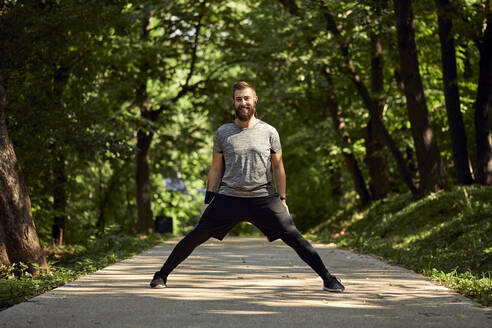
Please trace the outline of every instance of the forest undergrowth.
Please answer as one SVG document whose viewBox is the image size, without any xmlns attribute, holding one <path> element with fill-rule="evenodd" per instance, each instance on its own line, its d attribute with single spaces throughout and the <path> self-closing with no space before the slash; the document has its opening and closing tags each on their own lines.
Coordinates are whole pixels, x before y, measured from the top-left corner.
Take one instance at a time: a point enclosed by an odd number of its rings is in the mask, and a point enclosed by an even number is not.
<svg viewBox="0 0 492 328">
<path fill-rule="evenodd" d="M 137 254 L 153 246 L 160 242 L 164 241 L 165 235 L 155 233 L 144 236 L 131 236 L 122 234 L 116 235 L 107 235 L 100 238 L 89 239 L 86 244 L 52 247 L 46 248 L 50 273 L 43 273 L 37 277 L 33 277 L 27 270 L 28 266 L 22 263 L 10 267 L 0 266 L 0 310 L 29 299 L 57 287 L 61 286 L 82 276 L 99 270 L 107 266 Z"/>
<path fill-rule="evenodd" d="M 363 253 L 375 255 L 391 263 L 403 266 L 422 274 L 484 305 L 491 306 L 492 299 L 492 187 L 469 186 L 471 187 L 456 187 L 449 191 L 431 194 L 415 202 L 410 193 L 394 195 L 375 202 L 363 210 L 354 207 L 341 212 L 325 222 L 312 229 L 307 235 L 312 240 L 334 243 L 340 247 Z"/>
</svg>

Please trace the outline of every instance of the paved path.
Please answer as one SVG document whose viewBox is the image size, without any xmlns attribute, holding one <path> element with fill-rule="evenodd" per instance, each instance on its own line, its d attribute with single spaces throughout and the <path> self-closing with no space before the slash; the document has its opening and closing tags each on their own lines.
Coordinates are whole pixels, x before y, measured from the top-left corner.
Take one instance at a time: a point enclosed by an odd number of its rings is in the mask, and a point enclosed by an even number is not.
<svg viewBox="0 0 492 328">
<path fill-rule="evenodd" d="M 338 294 L 323 292 L 321 280 L 298 258 L 294 251 L 278 241 L 270 244 L 263 238 L 243 238 L 227 237 L 223 242 L 211 240 L 201 246 L 168 278 L 168 289 L 149 289 L 148 284 L 154 272 L 158 269 L 177 241 L 173 239 L 142 254 L 116 264 L 6 310 L 0 313 L 0 327 L 239 327 L 414 327 L 492 327 L 492 309 L 481 307 L 462 296 L 434 284 L 427 279 L 410 271 L 384 263 L 368 256 L 363 256 L 320 244 L 314 245 L 329 268 L 341 278 L 347 289 L 345 293 Z"/>
</svg>

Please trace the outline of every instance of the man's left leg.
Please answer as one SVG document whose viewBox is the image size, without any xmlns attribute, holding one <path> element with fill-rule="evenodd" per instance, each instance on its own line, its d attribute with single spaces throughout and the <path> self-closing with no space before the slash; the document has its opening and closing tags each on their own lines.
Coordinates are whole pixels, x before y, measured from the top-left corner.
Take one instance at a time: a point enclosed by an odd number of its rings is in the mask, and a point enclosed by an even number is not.
<svg viewBox="0 0 492 328">
<path fill-rule="evenodd" d="M 289 231 L 284 233 L 280 236 L 281 240 L 295 250 L 302 260 L 308 264 L 322 279 L 324 283 L 324 290 L 335 292 L 342 292 L 345 288 L 337 278 L 330 274 L 319 255 L 309 242 L 306 240 L 294 226 L 294 230 Z"/>
<path fill-rule="evenodd" d="M 291 231 L 286 232 L 281 235 L 280 238 L 283 242 L 289 246 L 294 249 L 301 259 L 306 263 L 323 279 L 324 279 L 330 275 L 327 269 L 319 255 L 309 242 L 302 236 L 298 230 L 294 227 Z"/>
<path fill-rule="evenodd" d="M 324 289 L 328 291 L 340 292 L 344 290 L 344 287 L 336 277 L 330 274 L 319 255 L 309 242 L 302 236 L 296 227 L 290 215 L 278 197 L 266 197 L 264 201 L 260 202 L 258 208 L 259 214 L 258 219 L 250 221 L 254 224 L 266 235 L 270 241 L 280 238 L 286 244 L 295 250 L 299 257 L 315 271 L 322 279 L 324 283 Z"/>
</svg>

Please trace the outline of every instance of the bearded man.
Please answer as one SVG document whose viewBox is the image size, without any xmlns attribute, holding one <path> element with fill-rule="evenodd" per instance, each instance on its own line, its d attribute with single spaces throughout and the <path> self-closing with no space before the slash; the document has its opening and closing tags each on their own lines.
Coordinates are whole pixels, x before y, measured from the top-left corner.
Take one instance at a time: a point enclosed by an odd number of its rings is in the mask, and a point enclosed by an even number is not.
<svg viewBox="0 0 492 328">
<path fill-rule="evenodd" d="M 201 217 L 195 228 L 178 243 L 160 270 L 156 272 L 150 284 L 151 288 L 165 288 L 168 275 L 184 260 L 188 257 L 195 248 L 212 237 L 221 240 L 238 222 L 247 221 L 256 226 L 271 242 L 279 238 L 295 250 L 302 260 L 306 262 L 323 280 L 323 289 L 332 292 L 342 292 L 344 287 L 338 279 L 329 273 L 318 254 L 307 240 L 305 240 L 297 229 L 290 215 L 286 201 L 286 177 L 282 159 L 282 153 L 279 135 L 275 128 L 257 118 L 255 114 L 258 98 L 252 85 L 246 82 L 238 82 L 233 87 L 233 104 L 236 115 L 235 120 L 220 127 L 215 133 L 211 168 L 208 174 L 207 190 Z M 276 192 L 272 185 L 272 168 L 276 188 Z"/>
</svg>

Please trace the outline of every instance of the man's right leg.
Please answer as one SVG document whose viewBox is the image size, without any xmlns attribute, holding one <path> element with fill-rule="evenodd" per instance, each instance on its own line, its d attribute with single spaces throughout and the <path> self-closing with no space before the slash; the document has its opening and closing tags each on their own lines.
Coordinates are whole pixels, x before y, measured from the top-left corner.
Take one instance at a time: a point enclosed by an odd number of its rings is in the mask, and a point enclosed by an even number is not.
<svg viewBox="0 0 492 328">
<path fill-rule="evenodd" d="M 203 229 L 202 230 L 199 225 L 196 227 L 177 244 L 160 270 L 161 271 L 156 272 L 153 279 L 149 285 L 153 288 L 162 288 L 166 287 L 167 277 L 176 267 L 190 255 L 195 248 L 206 241 L 210 238 L 209 232 Z"/>
<path fill-rule="evenodd" d="M 166 287 L 167 276 L 183 261 L 190 255 L 195 248 L 212 237 L 222 240 L 227 233 L 240 221 L 240 215 L 243 211 L 240 205 L 244 202 L 238 198 L 217 194 L 214 199 L 207 208 L 203 214 L 197 226 L 177 244 L 168 258 L 160 270 L 156 272 L 150 285 L 154 288 L 162 288 Z"/>
</svg>

